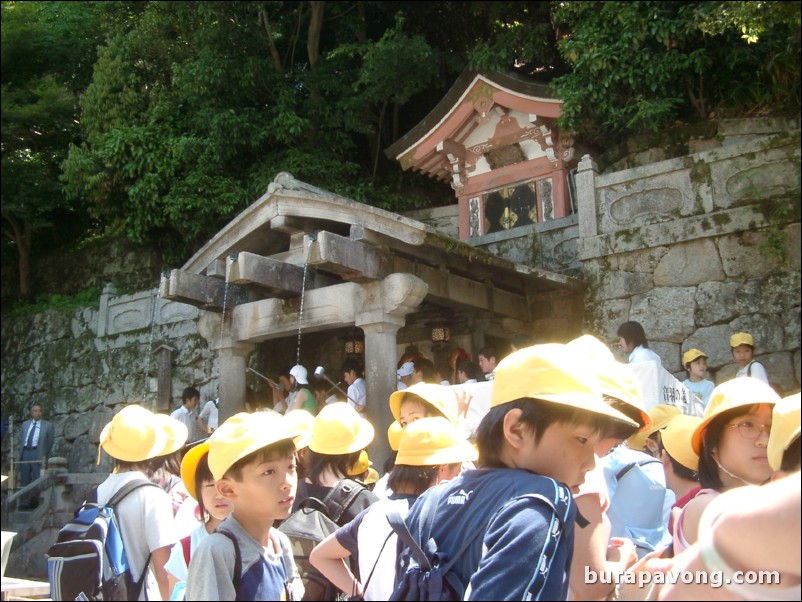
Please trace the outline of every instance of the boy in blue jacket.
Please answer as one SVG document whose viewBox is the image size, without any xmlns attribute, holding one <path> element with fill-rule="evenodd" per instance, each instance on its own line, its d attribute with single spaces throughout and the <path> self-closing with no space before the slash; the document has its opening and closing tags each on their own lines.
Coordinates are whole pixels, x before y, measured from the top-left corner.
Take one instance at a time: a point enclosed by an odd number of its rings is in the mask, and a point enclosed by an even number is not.
<svg viewBox="0 0 802 602">
<path fill-rule="evenodd" d="M 636 431 L 639 425 L 604 402 L 593 374 L 563 344 L 529 346 L 506 357 L 496 368 L 490 410 L 476 431 L 480 469 L 467 471 L 453 480 L 430 489 L 413 506 L 405 522 L 415 540 L 431 551 L 436 546 L 441 565 L 454 558 L 449 583 L 459 582 L 466 591 L 455 594 L 470 600 L 566 600 L 573 545 L 573 531 L 576 512 L 572 497 L 594 465 L 594 447 L 603 437 L 627 437 Z M 405 572 L 411 558 L 408 550 L 403 551 L 397 569 L 397 583 Z"/>
</svg>

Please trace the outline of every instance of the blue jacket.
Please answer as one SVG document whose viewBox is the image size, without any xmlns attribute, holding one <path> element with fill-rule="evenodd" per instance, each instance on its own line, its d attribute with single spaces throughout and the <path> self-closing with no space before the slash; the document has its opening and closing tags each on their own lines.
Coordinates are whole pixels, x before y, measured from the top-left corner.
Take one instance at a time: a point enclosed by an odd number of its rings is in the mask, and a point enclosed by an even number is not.
<svg viewBox="0 0 802 602">
<path fill-rule="evenodd" d="M 522 470 L 505 468 L 467 471 L 455 479 L 428 490 L 413 505 L 405 522 L 414 538 L 420 542 L 425 523 L 420 513 L 428 496 L 438 496 L 431 533 L 439 553 L 451 557 L 461 548 L 464 541 L 473 534 L 479 534 L 451 568 L 463 584 L 470 585 L 469 600 L 566 600 L 573 546 L 575 507 L 569 490 L 555 480 Z M 399 563 L 397 578 L 405 568 L 403 557 Z"/>
</svg>

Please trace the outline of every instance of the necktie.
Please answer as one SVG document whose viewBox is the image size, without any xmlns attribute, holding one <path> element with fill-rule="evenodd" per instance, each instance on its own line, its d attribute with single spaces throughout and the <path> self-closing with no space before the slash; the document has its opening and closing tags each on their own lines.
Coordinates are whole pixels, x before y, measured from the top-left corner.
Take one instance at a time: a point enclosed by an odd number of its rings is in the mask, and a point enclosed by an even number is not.
<svg viewBox="0 0 802 602">
<path fill-rule="evenodd" d="M 26 447 L 31 448 L 33 447 L 33 443 L 34 437 L 35 432 L 38 427 L 38 422 L 34 422 L 29 431 L 26 443 Z"/>
</svg>

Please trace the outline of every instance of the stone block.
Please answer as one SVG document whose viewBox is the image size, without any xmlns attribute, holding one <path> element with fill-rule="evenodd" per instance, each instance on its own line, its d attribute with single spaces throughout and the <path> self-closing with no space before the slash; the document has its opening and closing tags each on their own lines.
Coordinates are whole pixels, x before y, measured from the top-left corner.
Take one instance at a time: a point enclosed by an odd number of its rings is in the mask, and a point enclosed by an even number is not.
<svg viewBox="0 0 802 602">
<path fill-rule="evenodd" d="M 794 373 L 796 380 L 798 384 L 802 382 L 802 351 L 798 349 L 793 353 L 793 363 Z"/>
<path fill-rule="evenodd" d="M 654 271 L 654 286 L 693 286 L 703 283 L 724 280 L 725 275 L 718 255 L 718 251 L 712 240 L 708 239 L 699 240 L 677 245 L 669 249 L 659 262 Z"/>
<path fill-rule="evenodd" d="M 83 435 L 87 434 L 91 424 L 92 412 L 75 412 L 70 414 L 61 420 L 61 432 L 65 440 L 71 442 Z"/>
<path fill-rule="evenodd" d="M 598 274 L 599 282 L 597 297 L 600 299 L 629 298 L 633 295 L 646 293 L 655 287 L 651 274 L 647 272 L 637 272 L 609 271 Z"/>
<path fill-rule="evenodd" d="M 624 253 L 616 256 L 618 263 L 618 268 L 624 271 L 653 273 L 664 255 L 668 252 L 670 247 L 663 246 Z"/>
<path fill-rule="evenodd" d="M 676 343 L 672 343 L 658 340 L 649 340 L 649 348 L 651 349 L 661 357 L 664 368 L 668 371 L 673 373 L 681 369 L 680 345 Z M 649 336 L 647 332 L 647 337 Z"/>
<path fill-rule="evenodd" d="M 755 359 L 763 363 L 769 376 L 769 380 L 773 387 L 782 395 L 790 394 L 799 390 L 799 381 L 795 379 L 793 367 L 793 354 L 789 352 L 778 352 L 760 355 L 756 355 Z"/>
<path fill-rule="evenodd" d="M 697 326 L 704 327 L 734 319 L 739 314 L 736 305 L 736 299 L 741 293 L 742 285 L 734 282 L 713 282 L 700 284 L 697 288 L 694 299 L 696 304 L 695 320 Z M 760 288 L 754 285 L 754 289 Z"/>
<path fill-rule="evenodd" d="M 800 329 L 800 306 L 796 306 L 782 314 L 785 318 L 784 325 L 783 348 L 791 350 L 798 348 L 802 339 L 802 333 Z"/>
<path fill-rule="evenodd" d="M 681 344 L 695 329 L 694 313 L 695 307 L 694 296 L 696 287 L 659 287 L 643 295 L 633 295 L 632 300 L 632 306 L 629 319 L 640 322 L 643 326 L 648 340 L 656 340 Z"/>
<path fill-rule="evenodd" d="M 735 235 L 722 236 L 717 242 L 722 265 L 728 278 L 752 279 L 761 277 L 766 275 L 779 265 L 776 257 L 763 251 L 760 246 L 765 242 L 765 237 L 762 233 L 754 232 L 743 232 Z"/>
</svg>

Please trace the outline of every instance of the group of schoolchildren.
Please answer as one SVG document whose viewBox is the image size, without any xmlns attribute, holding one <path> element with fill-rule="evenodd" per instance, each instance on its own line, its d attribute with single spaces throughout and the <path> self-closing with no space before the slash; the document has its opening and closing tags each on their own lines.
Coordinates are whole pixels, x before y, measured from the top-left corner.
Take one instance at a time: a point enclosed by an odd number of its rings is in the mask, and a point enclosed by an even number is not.
<svg viewBox="0 0 802 602">
<path fill-rule="evenodd" d="M 718 496 L 743 485 L 760 485 L 784 473 L 800 481 L 800 394 L 782 399 L 754 374 L 715 386 L 702 418 L 689 417 L 663 405 L 644 412 L 637 388 L 603 343 L 587 335 L 567 344 L 537 344 L 513 352 L 495 367 L 490 408 L 469 442 L 458 431 L 456 404 L 440 385 L 421 383 L 393 393 L 388 401 L 396 421 L 387 432 L 396 455 L 394 466 L 370 494 L 338 521 L 340 528 L 314 548 L 308 561 L 347 597 L 369 600 L 436 598 L 439 593 L 420 589 L 435 586 L 444 598 L 480 600 L 566 599 L 602 599 L 612 594 L 613 584 L 586 583 L 586 570 L 622 574 L 647 553 L 666 555 L 660 546 L 640 547 L 632 517 L 615 515 L 616 483 L 623 483 L 619 467 L 640 471 L 642 458 L 663 464 L 666 484 L 675 491 L 676 504 L 642 504 L 639 519 L 654 513 L 672 530 L 667 540 L 676 555 L 701 539 L 715 549 L 705 511 Z M 190 536 L 178 542 L 168 496 L 160 488 L 142 487 L 120 503 L 117 511 L 132 570 L 147 577 L 140 599 L 235 600 L 320 599 L 299 574 L 292 544 L 277 526 L 311 498 L 324 499 L 345 480 L 367 472 L 364 450 L 374 440 L 374 427 L 346 402 L 326 404 L 315 416 L 303 411 L 240 413 L 225 420 L 207 439 L 184 453 L 180 472 L 188 494 L 198 502 L 200 521 Z M 101 504 L 126 482 L 147 477 L 184 446 L 187 430 L 179 422 L 133 405 L 120 411 L 101 433 L 100 446 L 117 461 L 114 472 L 97 490 Z M 785 575 L 783 586 L 798 584 L 798 574 Z M 429 572 L 441 572 L 438 584 Z"/>
</svg>

